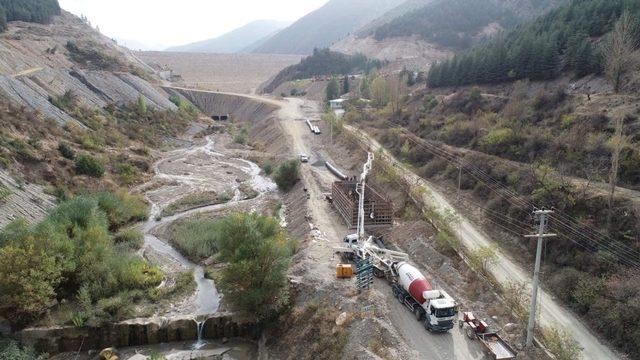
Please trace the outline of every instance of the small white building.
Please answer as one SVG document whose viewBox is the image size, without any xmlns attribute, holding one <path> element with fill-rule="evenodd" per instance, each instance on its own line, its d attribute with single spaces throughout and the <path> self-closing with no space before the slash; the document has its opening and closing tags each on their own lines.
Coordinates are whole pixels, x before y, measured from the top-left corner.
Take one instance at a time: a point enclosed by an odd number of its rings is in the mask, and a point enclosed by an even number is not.
<svg viewBox="0 0 640 360">
<path fill-rule="evenodd" d="M 328 101 L 330 104 L 330 108 L 334 110 L 343 109 L 343 105 L 346 100 L 347 99 L 336 99 Z"/>
</svg>

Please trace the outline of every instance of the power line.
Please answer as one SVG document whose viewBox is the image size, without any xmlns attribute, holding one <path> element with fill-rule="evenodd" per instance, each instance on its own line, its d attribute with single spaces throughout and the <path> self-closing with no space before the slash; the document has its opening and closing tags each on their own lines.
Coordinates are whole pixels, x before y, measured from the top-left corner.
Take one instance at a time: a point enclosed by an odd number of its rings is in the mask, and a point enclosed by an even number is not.
<svg viewBox="0 0 640 360">
<path fill-rule="evenodd" d="M 466 164 L 457 156 L 441 148 L 438 148 L 423 139 L 419 142 L 413 138 L 413 134 L 410 133 L 405 139 L 410 141 L 428 152 L 441 158 L 448 162 L 458 166 L 466 168 L 468 173 L 486 186 L 491 190 L 500 195 L 513 205 L 520 207 L 536 209 L 538 208 L 534 203 L 521 198 L 519 194 L 513 190 L 506 187 L 500 182 L 492 177 L 481 169 Z M 588 241 L 596 244 L 595 248 L 603 248 L 622 259 L 628 264 L 636 264 L 640 259 L 639 253 L 633 249 L 625 245 L 614 241 L 602 233 L 580 224 L 573 218 L 558 211 L 557 216 L 553 216 L 554 220 L 561 222 L 565 229 L 580 237 L 584 238 Z M 392 128 L 397 128 L 405 132 L 409 132 L 401 125 L 393 122 L 389 120 L 388 123 L 392 124 Z M 604 237 L 604 240 L 610 240 L 610 243 L 604 243 L 597 237 Z M 564 222 L 574 223 L 570 225 Z"/>
</svg>

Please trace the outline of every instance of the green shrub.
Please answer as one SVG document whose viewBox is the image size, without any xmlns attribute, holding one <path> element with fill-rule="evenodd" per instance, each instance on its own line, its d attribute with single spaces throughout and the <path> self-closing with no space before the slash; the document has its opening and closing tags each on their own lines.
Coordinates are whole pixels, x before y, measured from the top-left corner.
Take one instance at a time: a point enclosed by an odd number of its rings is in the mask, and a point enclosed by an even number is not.
<svg viewBox="0 0 640 360">
<path fill-rule="evenodd" d="M 572 336 L 568 330 L 551 327 L 544 327 L 541 329 L 542 339 L 545 346 L 558 360 L 577 360 L 582 358 L 581 355 L 582 349 Z"/>
<path fill-rule="evenodd" d="M 144 243 L 144 236 L 139 230 L 135 229 L 126 229 L 117 233 L 114 238 L 115 243 L 124 246 L 131 249 L 136 250 L 140 249 Z"/>
<path fill-rule="evenodd" d="M 12 193 L 12 191 L 8 188 L 2 184 L 0 182 L 0 203 L 1 203 L 7 200 L 8 198 Z"/>
<path fill-rule="evenodd" d="M 132 222 L 145 221 L 148 217 L 148 206 L 142 196 L 129 194 L 124 190 L 120 190 L 114 193 L 110 192 L 103 192 L 93 195 L 96 200 L 99 207 L 106 215 L 111 229 L 116 229 Z"/>
<path fill-rule="evenodd" d="M 142 116 L 146 115 L 148 111 L 148 110 L 145 98 L 141 95 L 139 95 L 137 99 L 136 105 L 136 109 L 139 115 Z"/>
<path fill-rule="evenodd" d="M 294 159 L 281 163 L 275 172 L 273 176 L 274 180 L 278 186 L 281 190 L 286 191 L 290 190 L 299 180 L 299 168 L 300 164 L 298 160 Z"/>
<path fill-rule="evenodd" d="M 172 226 L 171 237 L 171 241 L 181 252 L 192 259 L 204 259 L 213 255 L 217 252 L 218 246 L 219 230 L 220 222 L 216 220 L 211 220 L 192 218 L 179 221 Z"/>
<path fill-rule="evenodd" d="M 513 130 L 508 128 L 502 128 L 498 129 L 494 129 L 489 132 L 482 140 L 482 144 L 489 147 L 498 147 L 510 143 L 513 139 L 515 135 Z"/>
<path fill-rule="evenodd" d="M 108 315 L 113 320 L 125 318 L 129 316 L 133 313 L 132 307 L 129 301 L 121 295 L 110 297 L 111 298 L 100 299 L 97 304 L 98 311 L 102 312 Z"/>
<path fill-rule="evenodd" d="M 243 127 L 235 133 L 234 137 L 234 141 L 239 144 L 245 145 L 247 143 L 248 139 L 248 131 L 246 127 Z"/>
<path fill-rule="evenodd" d="M 286 273 L 295 246 L 294 242 L 288 240 L 275 218 L 261 216 L 256 214 L 235 214 L 221 221 L 218 230 L 218 243 L 220 259 L 229 263 L 222 271 L 219 283 L 220 288 L 228 297 L 233 308 L 246 314 L 255 317 L 260 321 L 272 319 L 283 309 L 287 306 L 289 300 Z"/>
<path fill-rule="evenodd" d="M 75 153 L 68 143 L 63 141 L 60 141 L 58 145 L 58 150 L 62 156 L 70 160 L 74 160 L 75 158 Z"/>
<path fill-rule="evenodd" d="M 134 183 L 138 178 L 139 174 L 137 168 L 132 165 L 128 163 L 117 163 L 114 168 L 115 173 L 118 174 L 123 183 L 128 184 Z"/>
<path fill-rule="evenodd" d="M 43 360 L 48 358 L 47 354 L 43 355 L 37 355 L 33 349 L 29 347 L 22 347 L 16 342 L 12 340 L 8 340 L 0 339 L 0 360 Z"/>
<path fill-rule="evenodd" d="M 66 45 L 70 59 L 75 62 L 94 69 L 103 70 L 116 70 L 121 69 L 122 65 L 119 59 L 111 55 L 107 54 L 102 46 L 96 43 L 90 41 L 85 43 L 79 43 L 72 41 L 68 41 Z"/>
<path fill-rule="evenodd" d="M 113 194 L 103 193 L 91 196 L 78 196 L 62 203 L 51 212 L 44 221 L 32 227 L 23 221 L 12 222 L 0 231 L 0 301 L 3 305 L 0 309 L 0 314 L 16 324 L 23 324 L 35 319 L 45 312 L 55 300 L 77 295 L 85 308 L 94 300 L 113 297 L 123 292 L 142 291 L 157 286 L 163 278 L 159 269 L 124 251 L 126 247 L 117 247 L 109 230 L 140 217 L 143 211 L 146 217 L 146 204 L 136 197 L 130 196 L 125 193 Z M 134 244 L 140 241 L 140 235 L 122 232 L 115 240 Z"/>
<path fill-rule="evenodd" d="M 266 160 L 262 167 L 263 169 L 263 170 L 267 176 L 271 175 L 273 171 L 273 164 L 270 162 L 272 161 Z"/>
<path fill-rule="evenodd" d="M 76 158 L 75 163 L 76 172 L 79 174 L 86 175 L 97 178 L 99 178 L 103 176 L 105 172 L 104 165 L 97 159 L 89 155 L 81 155 Z"/>
</svg>

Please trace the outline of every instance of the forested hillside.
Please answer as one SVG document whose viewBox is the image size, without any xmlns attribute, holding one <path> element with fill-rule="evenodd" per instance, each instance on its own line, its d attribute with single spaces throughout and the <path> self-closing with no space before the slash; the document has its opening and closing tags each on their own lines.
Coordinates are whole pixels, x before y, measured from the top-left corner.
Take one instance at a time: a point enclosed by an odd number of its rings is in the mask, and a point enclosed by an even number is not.
<svg viewBox="0 0 640 360">
<path fill-rule="evenodd" d="M 461 85 L 481 83 L 497 83 L 519 79 L 546 80 L 553 79 L 563 73 L 570 72 L 579 77 L 592 73 L 603 72 L 602 45 L 601 37 L 609 32 L 622 13 L 626 9 L 636 16 L 640 14 L 640 5 L 639 1 L 621 0 L 586 0 L 576 1 L 557 9 L 529 24 L 523 25 L 514 30 L 496 37 L 487 43 L 479 46 L 466 53 L 432 67 L 428 77 L 429 85 L 433 87 Z"/>
<path fill-rule="evenodd" d="M 61 10 L 57 0 L 0 0 L 0 31 L 6 30 L 6 21 L 25 21 L 30 22 L 45 23 L 49 22 L 52 16 L 59 15 Z"/>
<path fill-rule="evenodd" d="M 368 72 L 372 69 L 381 67 L 381 62 L 376 60 L 369 59 L 362 55 L 357 55 L 351 56 L 325 49 L 315 49 L 312 55 L 305 58 L 298 64 L 288 67 L 283 70 L 272 80 L 264 87 L 264 91 L 270 92 L 286 81 L 309 78 L 314 76 L 327 75 L 347 75 L 359 71 Z"/>
<path fill-rule="evenodd" d="M 533 0 L 510 2 L 496 0 L 486 1 L 464 0 L 438 0 L 411 12 L 405 14 L 377 28 L 373 32 L 376 39 L 381 40 L 385 38 L 415 35 L 419 35 L 426 40 L 442 46 L 460 49 L 466 48 L 488 36 L 501 28 L 511 28 L 525 19 L 536 15 L 555 5 L 559 1 L 541 0 Z"/>
</svg>

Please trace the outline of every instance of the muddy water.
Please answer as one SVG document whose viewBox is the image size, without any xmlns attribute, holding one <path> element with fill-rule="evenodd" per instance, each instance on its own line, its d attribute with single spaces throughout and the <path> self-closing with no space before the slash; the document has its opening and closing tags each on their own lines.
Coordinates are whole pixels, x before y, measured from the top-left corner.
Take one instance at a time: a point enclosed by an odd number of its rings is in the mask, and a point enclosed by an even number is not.
<svg viewBox="0 0 640 360">
<path fill-rule="evenodd" d="M 184 269 L 193 270 L 194 279 L 197 285 L 197 292 L 192 305 L 188 307 L 193 315 L 212 314 L 218 310 L 220 297 L 213 281 L 204 277 L 204 269 L 199 265 L 192 262 L 167 243 L 153 234 L 154 229 L 185 217 L 198 213 L 217 211 L 245 202 L 255 201 L 266 193 L 275 191 L 276 186 L 271 180 L 260 175 L 261 171 L 257 164 L 243 159 L 231 157 L 214 149 L 214 138 L 206 137 L 206 143 L 168 152 L 164 158 L 154 165 L 155 176 L 154 180 L 161 180 L 167 184 L 144 194 L 151 205 L 150 219 L 142 226 L 146 249 L 150 248 L 168 261 L 176 262 Z M 163 208 L 187 194 L 199 191 L 233 192 L 234 196 L 228 203 L 201 207 L 160 219 Z M 259 194 L 257 198 L 241 201 L 240 182 L 247 182 Z"/>
</svg>

